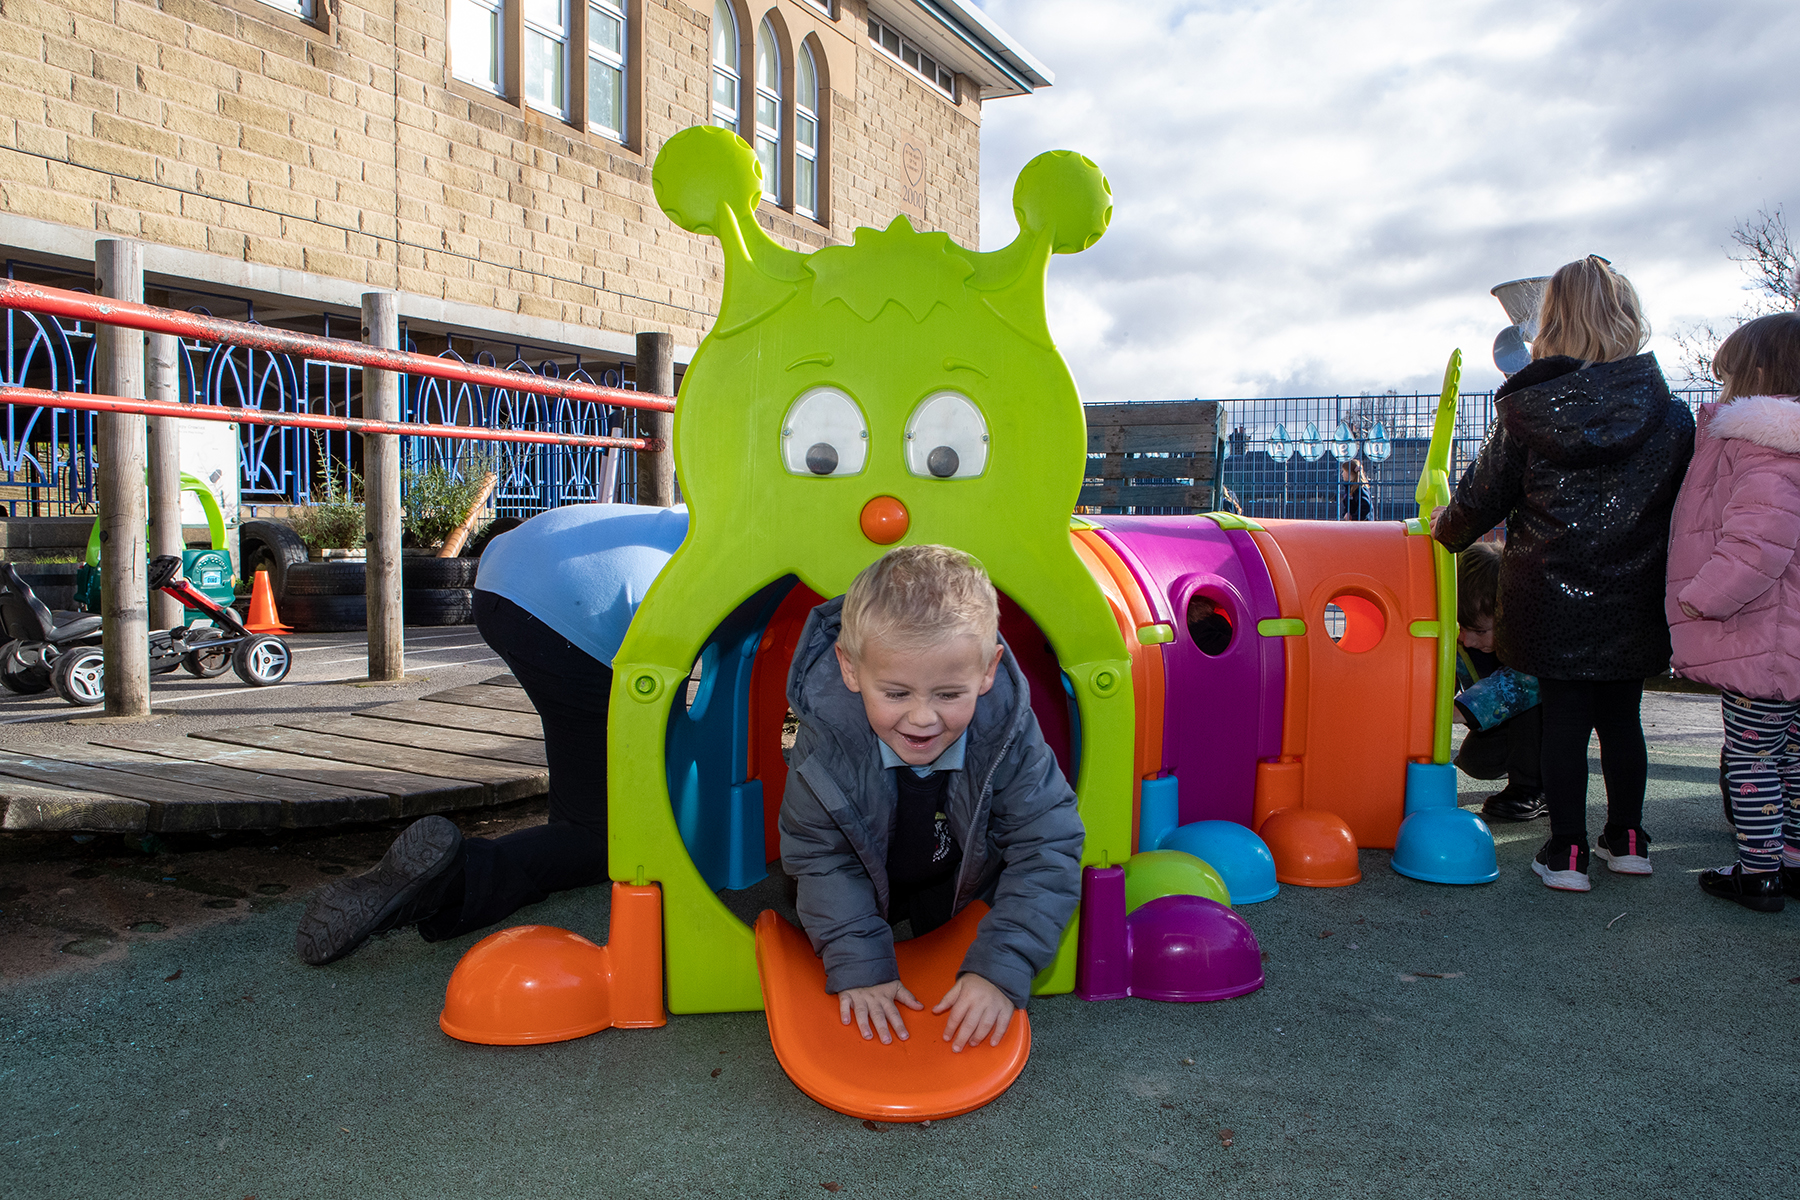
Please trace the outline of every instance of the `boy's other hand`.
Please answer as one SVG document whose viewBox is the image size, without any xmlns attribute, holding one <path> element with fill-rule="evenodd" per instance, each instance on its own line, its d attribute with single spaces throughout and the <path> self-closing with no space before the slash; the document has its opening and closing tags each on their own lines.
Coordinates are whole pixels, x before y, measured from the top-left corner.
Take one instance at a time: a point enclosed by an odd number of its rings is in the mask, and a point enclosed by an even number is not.
<svg viewBox="0 0 1800 1200">
<path fill-rule="evenodd" d="M 950 1011 L 943 1038 L 952 1042 L 952 1052 L 961 1052 L 966 1044 L 977 1044 L 991 1033 L 990 1044 L 997 1047 L 1008 1027 L 1015 1006 L 994 984 L 977 974 L 964 973 L 932 1010 L 934 1014 Z"/>
<path fill-rule="evenodd" d="M 887 983 L 866 987 L 845 989 L 839 993 L 841 1023 L 850 1025 L 853 1017 L 862 1037 L 867 1040 L 878 1034 L 883 1044 L 892 1044 L 890 1029 L 903 1041 L 910 1037 L 896 1003 L 918 1011 L 924 1007 L 898 979 Z"/>
</svg>

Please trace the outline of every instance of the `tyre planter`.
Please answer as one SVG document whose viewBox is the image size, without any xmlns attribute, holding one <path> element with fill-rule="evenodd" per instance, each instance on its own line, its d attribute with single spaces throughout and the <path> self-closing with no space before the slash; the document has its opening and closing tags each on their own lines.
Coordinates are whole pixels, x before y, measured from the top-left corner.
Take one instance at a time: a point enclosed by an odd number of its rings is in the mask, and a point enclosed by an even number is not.
<svg viewBox="0 0 1800 1200">
<path fill-rule="evenodd" d="M 473 620 L 472 590 L 467 588 L 431 589 L 407 589 L 403 593 L 403 621 L 408 626 L 437 626 L 470 624 Z"/>
<path fill-rule="evenodd" d="M 361 562 L 299 562 L 288 569 L 286 596 L 279 603 L 280 620 L 303 632 L 341 632 L 367 628 L 365 565 Z M 432 586 L 436 581 L 472 580 L 479 560 L 418 558 L 402 561 L 403 622 L 411 626 L 465 625 L 473 620 L 472 589 L 466 585 Z"/>
<path fill-rule="evenodd" d="M 274 520 L 252 520 L 243 522 L 239 528 L 241 573 L 245 579 L 253 581 L 257 569 L 266 569 L 269 573 L 271 587 L 278 604 L 285 595 L 289 571 L 294 565 L 307 563 L 308 553 L 304 542 L 293 528 L 285 522 Z"/>
<path fill-rule="evenodd" d="M 366 629 L 367 614 L 365 597 L 361 593 L 353 595 L 292 595 L 280 602 L 278 611 L 281 620 L 300 632 L 345 632 Z"/>
<path fill-rule="evenodd" d="M 416 589 L 468 589 L 473 587 L 479 566 L 479 558 L 449 558 L 409 556 L 402 560 L 402 586 L 409 591 Z"/>
</svg>

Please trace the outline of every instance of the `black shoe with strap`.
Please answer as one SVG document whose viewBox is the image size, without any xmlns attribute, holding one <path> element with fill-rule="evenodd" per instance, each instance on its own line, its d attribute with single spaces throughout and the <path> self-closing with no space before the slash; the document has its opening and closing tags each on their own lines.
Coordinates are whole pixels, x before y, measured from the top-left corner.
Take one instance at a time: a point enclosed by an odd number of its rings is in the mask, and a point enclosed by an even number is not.
<svg viewBox="0 0 1800 1200">
<path fill-rule="evenodd" d="M 1703 871 L 1699 877 L 1699 887 L 1709 895 L 1733 901 L 1753 911 L 1780 912 L 1785 906 L 1784 878 L 1792 868 L 1761 872 L 1745 872 L 1740 864 L 1734 863 L 1725 868 Z"/>
<path fill-rule="evenodd" d="M 1486 821 L 1525 822 L 1539 819 L 1547 815 L 1547 805 L 1541 790 L 1523 787 L 1511 782 L 1502 791 L 1487 798 L 1480 813 Z"/>
<path fill-rule="evenodd" d="M 374 869 L 355 877 L 332 882 L 310 900 L 295 935 L 298 957 L 310 965 L 324 965 L 346 956 L 375 934 L 418 922 L 438 910 L 462 848 L 462 835 L 453 822 L 435 814 L 414 822 L 398 837 Z"/>
</svg>

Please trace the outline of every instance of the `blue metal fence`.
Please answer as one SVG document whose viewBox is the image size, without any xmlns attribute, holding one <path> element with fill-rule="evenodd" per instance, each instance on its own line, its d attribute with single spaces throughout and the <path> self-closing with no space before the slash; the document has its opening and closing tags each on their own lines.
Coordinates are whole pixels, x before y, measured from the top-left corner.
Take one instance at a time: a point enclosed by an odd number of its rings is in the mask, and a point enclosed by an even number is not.
<svg viewBox="0 0 1800 1200">
<path fill-rule="evenodd" d="M 604 486 L 606 453 L 591 448 L 497 443 L 480 449 L 442 439 L 404 438 L 402 466 L 413 472 L 440 465 L 459 475 L 493 469 L 500 479 L 489 505 L 494 514 L 525 517 L 563 504 L 636 497 L 636 455 L 618 454 L 610 490 Z M 362 368 L 230 346 L 182 341 L 179 356 L 180 399 L 186 403 L 362 417 Z M 0 504 L 6 516 L 46 516 L 93 511 L 95 496 L 94 413 L 9 404 L 0 433 Z M 638 435 L 637 410 L 403 375 L 401 420 L 575 433 Z M 239 437 L 240 482 L 244 505 L 307 505 L 328 474 L 345 491 L 361 467 L 360 437 L 344 432 L 242 425 Z M 15 310 L 0 312 L 0 384 L 79 392 L 93 391 L 93 326 Z M 565 352 L 513 342 L 411 334 L 402 326 L 402 345 L 417 352 L 421 339 L 441 346 L 440 355 L 559 379 L 566 376 L 608 386 L 631 388 L 618 362 L 593 363 Z M 333 336 L 360 337 L 359 320 L 320 312 L 258 310 L 252 301 L 190 292 L 171 292 L 155 301 L 173 307 Z M 91 282 L 31 263 L 8 261 L 6 275 L 88 292 Z"/>
</svg>

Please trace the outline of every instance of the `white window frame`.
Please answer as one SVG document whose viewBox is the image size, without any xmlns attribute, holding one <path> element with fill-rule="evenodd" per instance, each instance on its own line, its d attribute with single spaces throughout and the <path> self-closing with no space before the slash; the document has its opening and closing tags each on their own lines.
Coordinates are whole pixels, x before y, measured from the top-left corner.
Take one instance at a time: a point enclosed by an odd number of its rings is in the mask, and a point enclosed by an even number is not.
<svg viewBox="0 0 1800 1200">
<path fill-rule="evenodd" d="M 762 197 L 780 205 L 782 194 L 782 167 L 785 147 L 782 132 L 784 102 L 781 94 L 782 70 L 780 42 L 771 23 L 765 18 L 758 26 L 754 49 L 754 94 L 752 123 L 755 140 L 753 147 L 764 169 Z M 764 122 L 765 106 L 772 115 L 772 122 Z M 772 75 L 773 87 L 765 82 L 765 75 Z"/>
<path fill-rule="evenodd" d="M 289 13 L 308 21 L 312 21 L 316 13 L 315 0 L 262 0 L 265 4 L 279 11 Z"/>
<path fill-rule="evenodd" d="M 589 35 L 585 84 L 588 90 L 588 125 L 590 129 L 622 143 L 627 142 L 628 132 L 630 86 L 628 64 L 630 45 L 630 30 L 627 11 L 628 0 L 580 0 L 589 6 L 588 23 Z M 593 83 L 599 70 L 616 70 L 619 83 L 617 106 L 618 127 L 614 128 L 593 120 Z M 618 49 L 600 45 L 591 40 L 596 10 L 618 21 L 620 32 Z"/>
<path fill-rule="evenodd" d="M 570 0 L 552 0 L 560 6 L 561 27 L 550 27 L 531 20 L 530 3 L 523 3 L 522 23 L 526 45 L 521 47 L 520 91 L 523 102 L 533 108 L 567 120 L 569 115 L 570 64 L 569 60 L 570 20 Z M 560 57 L 561 95 L 554 103 L 533 97 L 524 56 L 533 34 L 543 38 L 557 47 L 556 53 Z"/>
<path fill-rule="evenodd" d="M 454 78 L 496 95 L 502 95 L 506 66 L 504 0 L 450 0 L 449 26 L 451 35 L 447 49 L 450 59 L 451 72 Z M 465 70 L 467 64 L 459 63 L 456 52 L 456 30 L 458 13 L 479 10 L 487 14 L 492 21 L 493 37 L 493 56 L 490 64 L 491 76 L 485 70 L 479 74 Z"/>
<path fill-rule="evenodd" d="M 901 35 L 896 29 L 871 14 L 868 19 L 868 31 L 871 46 L 944 95 L 953 103 L 958 103 L 955 73 L 935 60 Z M 929 72 L 923 64 L 929 64 Z"/>
<path fill-rule="evenodd" d="M 816 57 L 810 46 L 803 42 L 796 49 L 794 96 L 795 128 L 794 144 L 796 161 L 794 177 L 794 210 L 806 216 L 817 219 L 819 204 L 819 152 L 822 124 L 819 118 L 819 77 Z M 802 192 L 800 162 L 812 164 L 811 196 Z M 802 87 L 803 69 L 813 79 L 811 96 L 804 95 Z M 802 135 L 808 125 L 812 131 L 810 145 Z"/>
<path fill-rule="evenodd" d="M 715 0 L 712 37 L 711 122 L 741 135 L 741 111 L 742 89 L 741 64 L 742 52 L 736 13 L 728 0 Z M 726 84 L 733 101 L 731 107 L 725 110 L 720 101 L 721 83 Z M 730 48 L 731 62 L 726 62 L 720 56 L 722 46 Z M 729 19 L 729 29 L 722 29 L 721 18 Z"/>
</svg>

